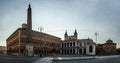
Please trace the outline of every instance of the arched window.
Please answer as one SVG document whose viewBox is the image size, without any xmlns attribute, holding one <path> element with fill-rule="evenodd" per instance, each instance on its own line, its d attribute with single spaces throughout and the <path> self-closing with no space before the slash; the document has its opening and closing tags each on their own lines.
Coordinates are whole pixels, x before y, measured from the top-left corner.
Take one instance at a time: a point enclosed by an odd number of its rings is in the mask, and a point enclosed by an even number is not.
<svg viewBox="0 0 120 63">
<path fill-rule="evenodd" d="M 73 47 L 75 47 L 75 42 L 73 42 Z"/>
<path fill-rule="evenodd" d="M 67 43 L 67 47 L 69 47 L 69 43 Z"/>
<path fill-rule="evenodd" d="M 66 44 L 65 42 L 65 46 L 66 48 Z"/>
<path fill-rule="evenodd" d="M 91 45 L 89 48 L 89 52 L 93 52 L 93 47 Z"/>
</svg>

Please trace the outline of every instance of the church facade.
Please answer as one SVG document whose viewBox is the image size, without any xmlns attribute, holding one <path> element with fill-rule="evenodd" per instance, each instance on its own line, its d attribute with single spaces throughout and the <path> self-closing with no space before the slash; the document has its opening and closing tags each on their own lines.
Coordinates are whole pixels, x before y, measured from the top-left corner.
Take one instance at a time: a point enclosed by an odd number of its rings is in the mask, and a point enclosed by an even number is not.
<svg viewBox="0 0 120 63">
<path fill-rule="evenodd" d="M 77 55 L 75 54 L 80 55 L 82 54 L 83 55 L 95 55 L 96 51 L 95 47 L 96 49 L 96 44 L 92 41 L 94 40 L 87 38 L 89 39 L 78 39 L 78 34 L 76 30 L 75 29 L 74 35 L 70 36 L 69 37 L 66 30 L 64 37 L 65 40 L 60 43 L 61 48 L 60 53 L 63 54 L 74 54 Z"/>
</svg>

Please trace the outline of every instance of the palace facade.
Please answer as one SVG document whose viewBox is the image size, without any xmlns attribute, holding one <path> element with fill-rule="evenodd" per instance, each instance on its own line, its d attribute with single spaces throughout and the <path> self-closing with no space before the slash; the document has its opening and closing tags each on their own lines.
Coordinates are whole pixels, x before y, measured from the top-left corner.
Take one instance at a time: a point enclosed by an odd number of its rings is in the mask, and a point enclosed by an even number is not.
<svg viewBox="0 0 120 63">
<path fill-rule="evenodd" d="M 52 50 L 55 49 L 57 54 L 58 52 L 59 54 L 60 49 L 60 45 L 59 45 L 61 41 L 61 38 L 48 34 L 45 33 L 32 30 L 32 39 L 31 43 L 32 41 L 31 45 L 33 45 L 33 50 L 34 52 L 33 53 L 37 55 L 43 54 L 47 54 L 52 53 Z M 28 25 L 24 24 L 23 23 L 22 28 L 18 28 L 13 34 L 8 37 L 7 42 L 7 51 L 9 54 L 13 54 L 17 55 L 22 54 L 22 55 L 26 53 L 25 51 L 26 51 L 27 38 L 26 34 L 27 36 L 26 26 Z"/>
<path fill-rule="evenodd" d="M 41 32 L 37 32 L 39 31 L 32 30 L 32 9 L 30 5 L 31 4 L 29 4 L 27 12 L 27 24 L 22 24 L 22 26 L 23 27 L 19 28 L 8 37 L 6 41 L 7 42 L 6 44 L 7 48 L 7 52 L 8 54 L 21 55 L 30 55 L 28 56 L 37 55 L 46 55 L 54 52 L 55 53 L 59 53 L 60 49 L 60 46 L 61 38 L 48 34 Z"/>
</svg>

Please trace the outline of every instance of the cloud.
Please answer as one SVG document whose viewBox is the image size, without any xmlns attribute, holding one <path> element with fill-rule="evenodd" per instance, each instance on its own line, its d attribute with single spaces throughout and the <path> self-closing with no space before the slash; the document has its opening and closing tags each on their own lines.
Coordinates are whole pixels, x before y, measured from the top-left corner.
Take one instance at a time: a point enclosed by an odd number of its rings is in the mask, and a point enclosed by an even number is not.
<svg viewBox="0 0 120 63">
<path fill-rule="evenodd" d="M 72 31 L 76 28 L 78 29 L 78 33 L 81 34 L 79 38 L 84 38 L 89 36 L 93 38 L 94 40 L 94 32 L 98 32 L 101 34 L 99 38 L 103 41 L 104 40 L 107 38 L 111 37 L 117 41 L 119 41 L 120 34 L 119 33 L 120 31 L 119 26 L 120 28 L 119 22 L 120 24 L 120 17 L 119 19 L 120 11 L 120 7 L 119 0 L 82 0 L 31 0 L 32 13 L 33 21 L 33 29 L 37 30 L 36 29 L 40 26 L 43 26 L 45 29 L 47 33 L 53 33 L 55 32 L 50 32 L 48 31 L 61 30 L 63 31 L 55 31 L 60 33 L 53 34 L 61 37 L 64 35 L 64 31 L 63 30 L 68 29 L 71 35 L 72 33 Z M 0 22 L 1 20 L 0 27 L 1 32 L 0 35 L 0 36 L 4 37 L 1 39 L 0 37 L 0 41 L 4 39 L 4 42 L 6 38 L 19 27 L 20 27 L 22 23 L 26 23 L 27 17 L 27 12 L 28 0 L 10 0 L 12 1 L 6 0 L 1 0 L 0 3 L 0 10 L 1 8 L 0 15 Z M 5 38 L 3 34 L 1 34 L 2 32 L 6 33 Z M 12 28 L 9 28 L 10 27 Z"/>
</svg>

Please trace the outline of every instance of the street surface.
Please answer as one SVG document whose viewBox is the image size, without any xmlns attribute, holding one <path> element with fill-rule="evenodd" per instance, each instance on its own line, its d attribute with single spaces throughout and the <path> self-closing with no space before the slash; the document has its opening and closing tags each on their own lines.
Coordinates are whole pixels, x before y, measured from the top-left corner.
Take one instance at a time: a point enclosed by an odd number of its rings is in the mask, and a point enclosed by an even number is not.
<svg viewBox="0 0 120 63">
<path fill-rule="evenodd" d="M 64 61 L 66 60 L 60 61 L 55 61 L 52 63 L 120 63 L 120 57 L 115 57 L 117 58 L 106 58 L 94 59 L 89 59 L 85 60 L 87 59 L 83 60 L 70 60 Z"/>
<path fill-rule="evenodd" d="M 63 58 L 65 57 L 56 57 L 60 60 L 53 60 L 53 58 L 51 57 L 30 57 L 18 56 L 4 55 L 0 55 L 0 63 L 120 63 L 120 57 L 119 56 L 117 57 L 101 57 L 89 59 L 79 59 L 65 60 L 61 60 L 61 59 Z M 67 57 L 70 58 L 72 57 Z"/>
<path fill-rule="evenodd" d="M 27 57 L 21 56 L 17 56 L 5 55 L 0 55 L 0 63 L 32 63 L 36 61 L 42 57 L 29 57 L 25 56 Z"/>
</svg>

